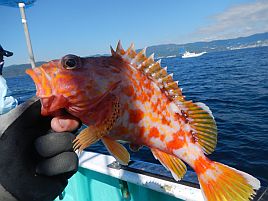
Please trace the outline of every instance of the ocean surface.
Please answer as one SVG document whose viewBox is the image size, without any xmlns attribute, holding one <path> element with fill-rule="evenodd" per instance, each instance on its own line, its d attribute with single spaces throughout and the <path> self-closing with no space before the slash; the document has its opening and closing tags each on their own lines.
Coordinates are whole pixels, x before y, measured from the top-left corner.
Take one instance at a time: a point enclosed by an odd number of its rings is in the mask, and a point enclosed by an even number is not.
<svg viewBox="0 0 268 201">
<path fill-rule="evenodd" d="M 268 186 L 268 47 L 256 48 L 219 52 L 208 53 L 200 57 L 184 59 L 180 58 L 170 58 L 162 59 L 162 66 L 168 66 L 168 71 L 174 73 L 174 79 L 179 81 L 179 85 L 183 88 L 183 92 L 187 100 L 192 100 L 196 102 L 203 102 L 211 109 L 217 123 L 218 131 L 218 142 L 216 150 L 209 156 L 209 158 L 246 172 L 260 179 L 263 186 Z M 24 76 L 7 78 L 7 82 L 10 89 L 10 93 L 21 102 L 23 102 L 35 94 L 35 87 L 29 76 Z M 156 163 L 158 163 L 147 148 L 144 148 L 136 153 L 131 153 L 132 160 L 141 160 Z M 108 154 L 106 150 L 100 142 L 90 147 L 91 150 Z"/>
</svg>

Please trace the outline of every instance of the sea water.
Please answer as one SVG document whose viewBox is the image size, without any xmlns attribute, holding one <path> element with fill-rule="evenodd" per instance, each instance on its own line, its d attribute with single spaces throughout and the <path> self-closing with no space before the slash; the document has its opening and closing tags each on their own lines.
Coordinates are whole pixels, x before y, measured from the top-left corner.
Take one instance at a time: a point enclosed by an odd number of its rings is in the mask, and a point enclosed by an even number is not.
<svg viewBox="0 0 268 201">
<path fill-rule="evenodd" d="M 174 73 L 174 79 L 179 81 L 179 86 L 183 88 L 183 92 L 187 100 L 192 100 L 195 102 L 203 102 L 211 109 L 217 123 L 218 131 L 218 143 L 215 151 L 209 157 L 209 158 L 246 172 L 260 179 L 264 186 L 268 186 L 268 47 L 263 47 L 220 52 L 208 53 L 199 57 L 183 59 L 178 57 L 162 59 L 162 66 L 168 66 L 168 71 Z M 35 87 L 29 76 L 24 76 L 7 78 L 7 82 L 13 96 L 22 102 L 29 98 L 35 94 Z M 142 160 L 157 163 L 149 149 L 144 148 L 139 152 L 130 154 L 133 160 Z M 108 153 L 100 142 L 88 148 L 90 150 L 107 154 Z"/>
</svg>

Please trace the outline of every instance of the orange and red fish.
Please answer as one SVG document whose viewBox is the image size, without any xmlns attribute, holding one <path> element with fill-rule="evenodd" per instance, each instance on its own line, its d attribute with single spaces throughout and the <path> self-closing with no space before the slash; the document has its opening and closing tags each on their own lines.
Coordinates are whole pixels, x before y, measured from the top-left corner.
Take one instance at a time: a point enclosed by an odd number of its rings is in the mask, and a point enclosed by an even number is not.
<svg viewBox="0 0 268 201">
<path fill-rule="evenodd" d="M 248 174 L 217 162 L 209 160 L 206 156 L 214 151 L 217 141 L 217 127 L 211 111 L 204 103 L 190 101 L 185 99 L 177 82 L 173 80 L 172 74 L 168 74 L 166 68 L 162 68 L 159 61 L 155 62 L 153 56 L 146 57 L 144 49 L 136 54 L 133 44 L 125 51 L 119 42 L 115 52 L 111 47 L 111 56 L 105 57 L 91 57 L 83 58 L 73 55 L 66 55 L 61 59 L 52 61 L 32 70 L 28 68 L 27 72 L 35 82 L 37 90 L 37 95 L 40 99 L 42 104 L 42 115 L 48 115 L 63 108 L 68 112 L 78 118 L 88 126 L 76 138 L 74 142 L 74 149 L 81 151 L 100 139 L 112 155 L 122 164 L 128 164 L 130 157 L 128 152 L 118 141 L 124 141 L 129 143 L 132 150 L 138 150 L 142 145 L 150 148 L 153 154 L 172 174 L 175 180 L 180 180 L 186 172 L 185 162 L 194 169 L 197 174 L 203 194 L 206 200 L 212 201 L 223 200 L 249 200 L 255 195 L 255 191 L 260 188 L 260 181 Z"/>
</svg>

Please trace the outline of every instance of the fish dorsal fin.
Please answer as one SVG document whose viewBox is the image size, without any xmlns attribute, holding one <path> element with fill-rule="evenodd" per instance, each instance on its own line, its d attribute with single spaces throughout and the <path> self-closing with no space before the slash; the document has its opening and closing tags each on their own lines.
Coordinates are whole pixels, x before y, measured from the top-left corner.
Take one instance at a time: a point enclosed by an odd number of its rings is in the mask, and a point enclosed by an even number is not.
<svg viewBox="0 0 268 201">
<path fill-rule="evenodd" d="M 116 158 L 119 163 L 123 165 L 127 165 L 129 163 L 130 159 L 130 155 L 125 147 L 119 143 L 114 140 L 111 139 L 107 137 L 104 137 L 101 139 L 103 143 L 107 149 L 110 153 L 112 155 Z"/>
<path fill-rule="evenodd" d="M 154 54 L 148 57 L 146 57 L 146 48 L 137 53 L 136 52 L 133 44 L 125 51 L 122 47 L 121 43 L 119 40 L 117 47 L 115 52 L 111 47 L 111 50 L 112 56 L 116 57 L 120 57 L 125 61 L 129 62 L 131 66 L 147 75 L 147 77 L 154 81 L 164 92 L 170 100 L 180 97 L 180 99 L 185 99 L 183 98 L 181 90 L 178 85 L 178 82 L 173 80 L 173 74 L 168 74 L 167 71 L 167 67 L 163 68 L 162 68 L 160 63 L 161 61 L 162 60 L 154 61 Z"/>
<path fill-rule="evenodd" d="M 212 113 L 208 107 L 203 103 L 197 102 L 199 103 L 194 103 L 191 101 L 184 101 L 183 104 L 185 109 L 181 110 L 181 114 L 186 120 L 186 122 L 189 122 L 193 138 L 202 148 L 204 152 L 204 153 L 208 154 L 212 153 L 215 149 L 217 142 L 217 128 L 216 123 L 212 114 Z"/>
<path fill-rule="evenodd" d="M 140 51 L 139 54 L 135 52 L 133 43 L 125 52 L 119 40 L 116 51 L 111 48 L 112 56 L 120 57 L 125 61 L 129 62 L 131 66 L 145 74 L 149 78 L 153 81 L 170 100 L 177 106 L 176 110 L 183 119 L 184 117 L 186 121 L 190 126 L 190 132 L 192 132 L 193 139 L 202 147 L 204 153 L 209 154 L 213 152 L 216 146 L 217 142 L 217 129 L 215 121 L 210 110 L 205 104 L 201 103 L 195 103 L 186 100 L 182 93 L 182 89 L 178 85 L 178 81 L 173 81 L 173 74 L 167 74 L 167 67 L 161 68 L 161 61 L 154 61 L 154 54 L 146 58 L 145 49 Z"/>
<path fill-rule="evenodd" d="M 177 181 L 182 179 L 185 174 L 187 170 L 186 165 L 178 158 L 174 156 L 161 151 L 157 149 L 153 149 L 153 147 L 151 150 L 155 158 L 159 160 L 160 162 L 167 170 L 171 171 L 173 178 Z"/>
</svg>

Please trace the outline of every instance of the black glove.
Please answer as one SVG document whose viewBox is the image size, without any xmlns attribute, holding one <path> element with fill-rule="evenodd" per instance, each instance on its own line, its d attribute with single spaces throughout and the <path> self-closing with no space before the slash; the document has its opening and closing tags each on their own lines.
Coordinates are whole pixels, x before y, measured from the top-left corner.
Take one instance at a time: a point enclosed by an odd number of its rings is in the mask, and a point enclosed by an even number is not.
<svg viewBox="0 0 268 201">
<path fill-rule="evenodd" d="M 39 101 L 35 98 L 30 100 L 14 109 L 5 115 L 0 116 L 0 201 L 18 200 L 27 201 L 35 200 L 40 201 L 49 201 L 53 200 L 63 191 L 67 184 L 67 179 L 71 177 L 77 170 L 78 166 L 78 159 L 72 148 L 72 143 L 74 136 L 68 132 L 60 133 L 50 132 L 50 126 L 51 118 L 41 116 L 40 111 L 41 106 Z"/>
</svg>

